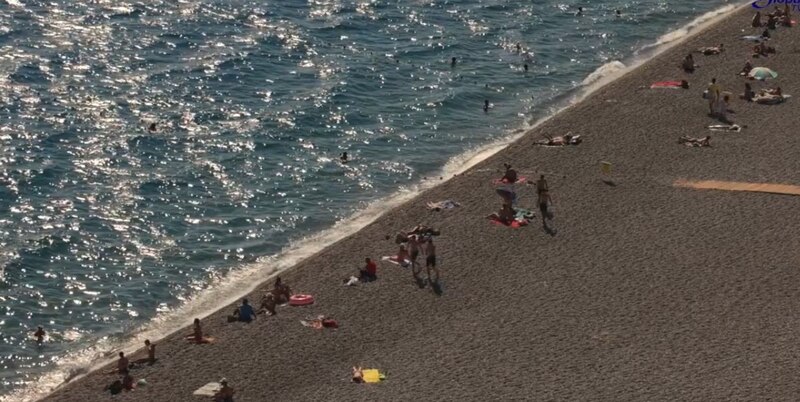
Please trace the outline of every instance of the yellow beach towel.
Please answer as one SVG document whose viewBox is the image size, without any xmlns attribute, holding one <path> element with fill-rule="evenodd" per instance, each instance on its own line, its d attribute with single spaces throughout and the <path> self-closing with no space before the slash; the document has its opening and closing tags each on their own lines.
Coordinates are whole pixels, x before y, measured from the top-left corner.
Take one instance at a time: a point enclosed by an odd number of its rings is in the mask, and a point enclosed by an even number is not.
<svg viewBox="0 0 800 402">
<path fill-rule="evenodd" d="M 380 374 L 379 370 L 375 369 L 362 369 L 363 381 L 366 383 L 377 383 L 382 380 L 384 376 Z"/>
</svg>

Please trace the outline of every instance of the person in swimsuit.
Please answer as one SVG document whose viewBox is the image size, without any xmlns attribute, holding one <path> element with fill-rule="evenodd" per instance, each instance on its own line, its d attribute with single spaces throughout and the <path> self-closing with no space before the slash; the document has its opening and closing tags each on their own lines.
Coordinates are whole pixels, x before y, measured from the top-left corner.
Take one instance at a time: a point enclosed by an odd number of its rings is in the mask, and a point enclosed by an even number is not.
<svg viewBox="0 0 800 402">
<path fill-rule="evenodd" d="M 426 264 L 426 269 L 429 282 L 436 284 L 439 280 L 439 272 L 436 266 L 436 249 L 432 239 L 430 237 L 425 244 Z M 435 279 L 431 282 L 431 270 L 433 270 L 435 274 Z"/>
<path fill-rule="evenodd" d="M 148 356 L 145 358 L 138 359 L 133 362 L 130 367 L 134 367 L 141 364 L 147 364 L 151 365 L 155 363 L 156 360 L 155 355 L 155 345 L 150 342 L 148 338 L 144 342 L 145 346 L 145 350 L 147 351 Z"/>
<path fill-rule="evenodd" d="M 751 22 L 751 26 L 755 28 L 761 27 L 762 26 L 761 15 L 760 11 L 757 11 L 753 18 Z"/>
<path fill-rule="evenodd" d="M 504 203 L 513 204 L 516 198 L 516 195 L 514 185 L 518 180 L 518 173 L 512 168 L 510 164 L 504 163 L 505 172 L 503 177 L 500 180 L 500 186 L 496 189 L 496 193 L 501 197 Z"/>
<path fill-rule="evenodd" d="M 541 212 L 543 225 L 546 225 L 546 220 L 549 216 L 548 207 L 551 202 L 551 198 L 550 198 L 548 189 L 543 191 L 539 192 L 538 196 L 538 200 L 539 206 Z"/>
<path fill-rule="evenodd" d="M 119 358 L 117 364 L 117 368 L 119 373 L 122 374 L 126 373 L 129 367 L 129 360 L 125 355 L 123 351 L 119 352 Z"/>
<path fill-rule="evenodd" d="M 203 343 L 203 334 L 200 319 L 195 317 L 193 324 L 193 333 L 184 338 L 188 341 L 192 341 L 196 343 Z"/>
<path fill-rule="evenodd" d="M 283 283 L 282 279 L 278 276 L 274 285 L 272 292 L 275 298 L 276 303 L 288 303 L 289 300 L 292 294 L 292 291 L 289 286 Z"/>
<path fill-rule="evenodd" d="M 401 244 L 400 246 L 397 254 L 393 259 L 402 266 L 408 266 L 407 261 L 408 261 L 410 257 L 405 245 Z"/>
<path fill-rule="evenodd" d="M 37 339 L 37 342 L 40 346 L 44 341 L 44 337 L 46 334 L 42 327 L 38 326 L 36 331 L 35 331 L 34 335 Z"/>
<path fill-rule="evenodd" d="M 347 164 L 348 162 L 348 154 L 347 152 L 343 152 L 340 156 L 340 162 L 343 164 Z"/>
<path fill-rule="evenodd" d="M 419 255 L 420 243 L 420 238 L 416 235 L 412 235 L 408 237 L 408 244 L 409 248 L 411 265 L 412 269 L 412 276 L 416 279 L 418 279 L 418 274 L 422 267 L 418 267 L 417 260 Z"/>
<path fill-rule="evenodd" d="M 548 191 L 548 184 L 546 180 L 544 175 L 542 174 L 537 182 L 536 181 L 537 194 Z"/>
</svg>

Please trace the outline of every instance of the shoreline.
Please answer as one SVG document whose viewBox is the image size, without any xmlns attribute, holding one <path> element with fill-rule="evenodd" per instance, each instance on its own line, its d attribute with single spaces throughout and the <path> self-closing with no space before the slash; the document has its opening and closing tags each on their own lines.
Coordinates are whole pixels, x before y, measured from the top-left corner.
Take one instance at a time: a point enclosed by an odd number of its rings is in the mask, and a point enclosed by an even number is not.
<svg viewBox="0 0 800 402">
<path fill-rule="evenodd" d="M 342 242 L 347 242 L 356 237 L 363 231 L 375 226 L 377 222 L 384 220 L 391 220 L 390 218 L 384 219 L 389 215 L 397 215 L 399 210 L 406 208 L 411 204 L 418 204 L 430 195 L 428 193 L 445 186 L 452 187 L 452 182 L 460 175 L 456 174 L 456 177 L 452 177 L 442 182 L 437 182 L 429 187 L 424 188 L 414 193 L 409 194 L 388 212 L 366 219 L 363 227 L 357 231 L 352 233 L 342 233 L 340 238 L 331 240 L 331 243 L 325 246 L 319 246 L 319 249 L 309 255 L 291 263 L 285 263 L 281 265 L 290 265 L 279 272 L 272 273 L 267 279 L 261 279 L 263 282 L 251 287 L 254 289 L 260 287 L 273 276 L 281 273 L 289 277 L 302 277 L 309 272 L 300 273 L 295 271 L 303 269 L 309 271 L 308 265 L 310 264 L 309 260 L 317 260 L 322 256 L 331 252 L 330 247 L 337 245 Z M 663 50 L 657 52 L 646 60 L 639 64 L 634 64 L 609 82 L 605 82 L 587 93 L 578 97 L 581 99 L 576 103 L 571 103 L 554 114 L 540 120 L 532 127 L 523 133 L 518 135 L 512 135 L 515 139 L 507 145 L 512 148 L 534 134 L 545 130 L 539 130 L 540 127 L 547 125 L 560 116 L 571 111 L 585 102 L 595 94 L 624 78 L 630 78 L 631 73 L 635 72 L 644 65 L 650 63 L 664 53 L 695 37 L 710 27 L 718 24 L 728 18 L 733 18 L 735 14 L 740 13 L 743 6 L 724 15 L 713 23 L 708 26 L 701 28 L 685 37 Z M 484 165 L 489 165 L 488 161 L 500 158 L 500 154 L 507 150 L 505 146 L 482 159 L 475 161 L 474 165 L 469 165 L 463 168 L 464 174 L 469 176 L 472 169 Z M 77 379 L 66 386 L 69 388 L 77 388 L 81 386 L 84 379 Z M 390 228 L 393 230 L 403 227 L 412 226 L 411 222 L 400 223 L 395 221 L 396 225 Z M 176 332 L 172 332 L 165 335 L 165 340 L 174 342 Z M 220 310 L 209 311 L 208 317 L 215 318 L 220 315 Z M 55 395 L 50 395 L 46 399 L 59 398 L 58 394 L 64 390 L 57 390 Z M 391 268 L 382 266 L 382 271 L 386 272 L 391 270 Z M 81 391 L 92 393 L 97 392 L 93 389 Z M 222 307 L 221 311 L 227 311 L 231 307 Z M 232 296 L 228 299 L 238 299 L 240 296 Z M 293 279 L 291 283 L 295 286 L 297 279 Z M 94 373 L 89 373 L 88 380 L 92 377 Z M 99 366 L 106 366 L 108 362 L 98 365 Z M 585 144 L 580 147 L 585 147 L 591 145 Z M 191 321 L 190 317 L 183 321 Z M 247 293 L 253 293 L 251 288 Z M 143 338 L 145 334 L 136 338 Z M 229 339 L 233 342 L 237 339 Z M 486 148 L 492 149 L 491 145 Z M 313 243 L 314 239 L 308 241 Z M 270 318 L 267 320 L 272 320 L 275 318 Z M 383 248 L 387 247 L 384 243 Z M 179 333 L 184 330 L 178 330 Z M 281 315 L 276 318 L 280 319 Z M 227 281 L 226 277 L 223 281 Z"/>
</svg>

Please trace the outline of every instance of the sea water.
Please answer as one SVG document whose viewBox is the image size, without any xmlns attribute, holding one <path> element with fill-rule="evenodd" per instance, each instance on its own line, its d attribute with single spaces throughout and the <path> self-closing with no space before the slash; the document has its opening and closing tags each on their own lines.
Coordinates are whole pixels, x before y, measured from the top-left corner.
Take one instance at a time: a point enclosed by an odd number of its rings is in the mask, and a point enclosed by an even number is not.
<svg viewBox="0 0 800 402">
<path fill-rule="evenodd" d="M 223 292 L 227 296 L 303 256 L 296 244 L 305 244 L 307 252 L 349 231 L 438 177 L 448 162 L 468 160 L 470 153 L 520 130 L 561 106 L 566 95 L 617 70 L 643 50 L 686 34 L 677 28 L 728 3 L 721 1 L 543 1 L 257 0 L 0 0 L 0 341 L 0 392 L 8 401 L 32 398 L 84 370 L 147 329 L 152 336 L 220 304 Z M 38 324 L 48 332 L 45 344 L 38 347 L 31 337 Z M 338 161 L 342 151 L 350 155 L 347 165 Z M 286 251 L 294 243 L 294 260 Z"/>
</svg>

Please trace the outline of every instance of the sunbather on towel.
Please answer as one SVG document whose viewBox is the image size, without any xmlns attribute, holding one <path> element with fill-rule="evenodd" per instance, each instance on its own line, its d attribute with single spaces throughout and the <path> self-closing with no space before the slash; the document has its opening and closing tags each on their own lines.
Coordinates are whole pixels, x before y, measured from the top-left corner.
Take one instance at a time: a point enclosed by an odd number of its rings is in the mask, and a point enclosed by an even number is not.
<svg viewBox="0 0 800 402">
<path fill-rule="evenodd" d="M 759 91 L 759 96 L 772 95 L 778 96 L 782 96 L 782 91 L 780 87 L 776 87 L 776 88 L 763 89 Z"/>
<path fill-rule="evenodd" d="M 742 126 L 735 124 L 731 124 L 729 125 L 713 125 L 707 126 L 707 128 L 713 131 L 731 131 L 738 132 L 747 127 L 746 125 Z"/>
<path fill-rule="evenodd" d="M 679 137 L 678 143 L 681 144 L 692 147 L 710 147 L 710 135 L 703 138 L 697 138 L 685 136 Z"/>
<path fill-rule="evenodd" d="M 352 381 L 356 383 L 363 383 L 363 369 L 360 367 L 353 366 L 352 369 Z"/>
<path fill-rule="evenodd" d="M 580 144 L 582 141 L 580 135 L 576 135 L 566 134 L 567 135 L 552 137 L 548 136 L 544 139 L 535 142 L 536 145 L 553 146 L 576 145 Z"/>
<path fill-rule="evenodd" d="M 750 71 L 751 71 L 753 67 L 750 61 L 746 61 L 745 64 L 742 69 L 739 73 L 739 75 L 743 76 L 747 76 Z"/>
<path fill-rule="evenodd" d="M 782 95 L 764 94 L 766 95 L 759 95 L 754 98 L 753 97 L 753 101 L 760 104 L 767 104 L 769 105 L 782 103 L 786 98 Z"/>
<path fill-rule="evenodd" d="M 428 208 L 435 211 L 440 211 L 444 209 L 450 209 L 455 208 L 460 206 L 460 204 L 454 201 L 450 200 L 444 200 L 446 201 L 435 202 L 431 202 L 427 204 Z"/>
<path fill-rule="evenodd" d="M 703 47 L 698 49 L 698 53 L 699 52 L 705 55 L 717 55 L 724 51 L 724 46 L 725 45 L 721 44 L 719 46 L 713 47 Z"/>
</svg>

